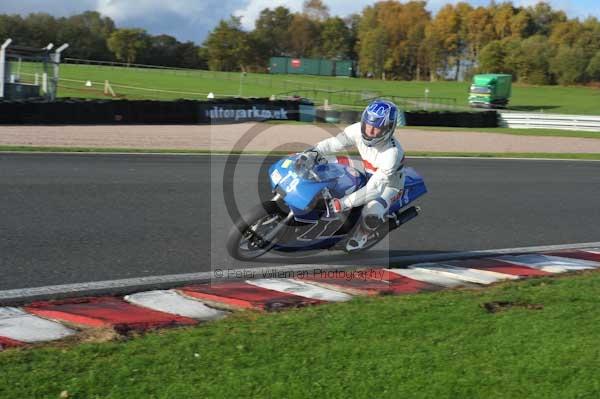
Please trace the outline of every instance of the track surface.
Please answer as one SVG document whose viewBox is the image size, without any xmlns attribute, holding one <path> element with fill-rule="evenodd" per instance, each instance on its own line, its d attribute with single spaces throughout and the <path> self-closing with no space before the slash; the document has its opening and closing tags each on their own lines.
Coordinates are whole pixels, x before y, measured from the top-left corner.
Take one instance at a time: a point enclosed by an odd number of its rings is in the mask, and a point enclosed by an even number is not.
<svg viewBox="0 0 600 399">
<path fill-rule="evenodd" d="M 261 157 L 241 157 L 234 176 L 235 193 L 223 192 L 225 156 L 0 154 L 0 289 L 9 289 L 143 276 L 208 271 L 215 268 L 234 268 L 299 263 L 343 262 L 349 258 L 336 252 L 325 252 L 296 259 L 272 257 L 251 263 L 240 263 L 229 258 L 222 246 L 232 223 L 223 201 L 224 195 L 235 197 L 241 212 L 259 202 L 257 183 L 261 166 L 272 162 Z M 389 241 L 367 253 L 366 258 L 385 254 L 408 255 L 454 251 L 600 241 L 600 162 L 448 159 L 412 159 L 408 162 L 424 176 L 430 192 L 420 202 L 424 214 L 392 234 Z"/>
</svg>

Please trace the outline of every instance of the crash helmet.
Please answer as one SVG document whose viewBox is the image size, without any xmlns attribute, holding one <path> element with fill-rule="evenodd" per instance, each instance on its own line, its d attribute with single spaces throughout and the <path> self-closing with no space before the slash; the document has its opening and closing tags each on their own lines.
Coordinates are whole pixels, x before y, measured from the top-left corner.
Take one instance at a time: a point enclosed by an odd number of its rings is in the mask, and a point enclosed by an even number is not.
<svg viewBox="0 0 600 399">
<path fill-rule="evenodd" d="M 393 135 L 397 125 L 404 126 L 404 114 L 392 101 L 378 99 L 373 101 L 367 105 L 362 114 L 361 121 L 361 127 L 362 139 L 365 145 L 370 146 L 374 146 L 390 140 Z M 372 129 L 366 127 L 368 125 L 380 130 L 374 135 Z"/>
</svg>

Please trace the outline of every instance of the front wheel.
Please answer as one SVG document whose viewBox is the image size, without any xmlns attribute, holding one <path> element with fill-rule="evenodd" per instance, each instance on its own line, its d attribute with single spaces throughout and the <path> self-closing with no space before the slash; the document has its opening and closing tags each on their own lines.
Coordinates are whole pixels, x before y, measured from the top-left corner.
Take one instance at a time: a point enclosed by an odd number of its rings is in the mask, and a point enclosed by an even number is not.
<svg viewBox="0 0 600 399">
<path fill-rule="evenodd" d="M 263 255 L 273 248 L 281 236 L 285 233 L 286 216 L 275 201 L 267 201 L 251 209 L 251 210 L 241 216 L 235 223 L 229 234 L 226 245 L 228 253 L 234 258 L 243 261 L 253 259 Z"/>
</svg>

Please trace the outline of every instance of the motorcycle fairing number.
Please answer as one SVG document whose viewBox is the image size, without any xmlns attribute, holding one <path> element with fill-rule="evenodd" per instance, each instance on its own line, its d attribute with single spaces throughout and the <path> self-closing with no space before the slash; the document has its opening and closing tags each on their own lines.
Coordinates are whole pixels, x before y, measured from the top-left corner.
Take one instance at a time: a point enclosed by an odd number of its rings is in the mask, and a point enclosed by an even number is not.
<svg viewBox="0 0 600 399">
<path fill-rule="evenodd" d="M 299 178 L 294 174 L 290 171 L 290 172 L 278 182 L 279 186 L 283 188 L 287 193 L 294 191 L 297 187 L 300 182 L 300 178 Z"/>
<path fill-rule="evenodd" d="M 338 219 L 326 221 L 320 220 L 316 223 L 311 225 L 309 229 L 299 236 L 298 237 L 299 240 L 306 240 L 310 241 L 323 238 L 327 238 L 335 236 L 335 233 L 340 229 L 343 224 L 343 222 Z"/>
</svg>

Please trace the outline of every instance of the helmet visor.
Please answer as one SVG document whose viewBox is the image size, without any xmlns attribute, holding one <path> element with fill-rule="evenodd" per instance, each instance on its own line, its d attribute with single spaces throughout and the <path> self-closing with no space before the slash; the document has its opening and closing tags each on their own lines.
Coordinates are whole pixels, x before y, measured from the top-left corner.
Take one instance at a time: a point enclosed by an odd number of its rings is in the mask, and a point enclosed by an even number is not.
<svg viewBox="0 0 600 399">
<path fill-rule="evenodd" d="M 371 124 L 367 121 L 364 125 L 364 136 L 368 139 L 372 139 L 382 137 L 385 133 L 385 129 L 384 129 L 373 124 Z"/>
</svg>

